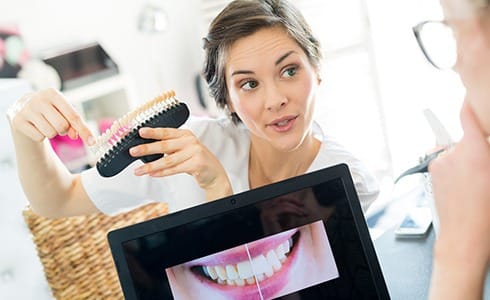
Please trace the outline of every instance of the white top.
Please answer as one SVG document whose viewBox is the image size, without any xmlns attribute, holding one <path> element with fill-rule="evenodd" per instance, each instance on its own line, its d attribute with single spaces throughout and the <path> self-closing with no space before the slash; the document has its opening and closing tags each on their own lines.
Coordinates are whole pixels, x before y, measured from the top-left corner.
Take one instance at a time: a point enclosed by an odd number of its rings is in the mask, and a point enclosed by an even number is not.
<svg viewBox="0 0 490 300">
<path fill-rule="evenodd" d="M 136 176 L 132 173 L 136 166 L 141 165 L 141 161 L 137 160 L 116 176 L 109 178 L 105 178 L 99 175 L 95 167 L 81 172 L 83 186 L 96 207 L 105 214 L 112 215 L 127 211 L 141 205 L 157 201 L 168 203 L 170 213 L 206 202 L 204 190 L 200 188 L 193 177 L 187 174 L 179 174 L 165 177 L 155 178 L 147 176 Z M 236 126 L 227 119 L 194 118 L 188 120 L 184 127 L 191 130 L 201 142 L 219 159 L 227 173 L 234 193 L 238 193 L 249 190 L 248 170 L 250 139 L 249 130 L 243 126 Z M 366 211 L 371 202 L 375 200 L 379 192 L 378 186 L 374 176 L 367 170 L 361 162 L 337 143 L 325 136 L 317 123 L 313 123 L 313 135 L 322 142 L 319 152 L 309 168 L 307 173 L 340 163 L 345 163 L 349 166 L 353 179 L 363 210 Z"/>
</svg>

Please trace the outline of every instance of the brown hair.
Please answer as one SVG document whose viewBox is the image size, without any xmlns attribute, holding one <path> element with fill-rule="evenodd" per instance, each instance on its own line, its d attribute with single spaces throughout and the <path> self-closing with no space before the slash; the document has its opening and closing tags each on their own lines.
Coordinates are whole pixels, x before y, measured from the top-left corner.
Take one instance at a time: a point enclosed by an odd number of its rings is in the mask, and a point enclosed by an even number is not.
<svg viewBox="0 0 490 300">
<path fill-rule="evenodd" d="M 215 18 L 210 25 L 208 35 L 204 39 L 205 59 L 203 73 L 210 90 L 210 94 L 215 100 L 219 108 L 228 108 L 227 100 L 228 94 L 225 77 L 225 66 L 227 53 L 232 44 L 239 39 L 251 35 L 261 29 L 273 27 L 283 28 L 288 34 L 304 51 L 312 65 L 319 73 L 322 56 L 320 43 L 313 35 L 310 27 L 298 9 L 285 0 L 235 0 L 226 6 Z M 236 124 L 241 121 L 236 113 L 231 113 L 232 122 Z"/>
</svg>

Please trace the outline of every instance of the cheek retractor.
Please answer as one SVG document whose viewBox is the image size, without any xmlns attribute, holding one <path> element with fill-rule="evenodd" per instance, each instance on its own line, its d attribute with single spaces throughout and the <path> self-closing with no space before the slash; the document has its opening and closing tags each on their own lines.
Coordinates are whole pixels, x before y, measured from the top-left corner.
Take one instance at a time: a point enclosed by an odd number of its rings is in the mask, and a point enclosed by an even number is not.
<svg viewBox="0 0 490 300">
<path fill-rule="evenodd" d="M 140 157 L 134 157 L 129 154 L 129 149 L 135 146 L 145 143 L 150 143 L 156 141 L 152 139 L 144 139 L 139 135 L 138 130 L 143 127 L 159 128 L 164 127 L 179 128 L 188 118 L 190 113 L 186 104 L 177 100 L 174 91 L 167 91 L 133 110 L 114 122 L 110 128 L 96 139 L 95 145 L 90 148 L 96 157 L 98 157 L 96 167 L 100 175 L 104 177 L 111 177 L 119 173 L 135 160 L 140 159 L 145 163 L 153 161 L 163 157 L 163 154 L 156 154 Z"/>
</svg>

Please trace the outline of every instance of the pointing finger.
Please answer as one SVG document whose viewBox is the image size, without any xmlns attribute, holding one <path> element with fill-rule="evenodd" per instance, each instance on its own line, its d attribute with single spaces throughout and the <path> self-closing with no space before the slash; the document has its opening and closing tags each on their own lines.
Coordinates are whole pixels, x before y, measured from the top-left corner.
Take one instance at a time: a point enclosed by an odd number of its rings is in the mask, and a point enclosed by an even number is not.
<svg viewBox="0 0 490 300">
<path fill-rule="evenodd" d="M 76 110 L 66 101 L 61 98 L 61 96 L 53 97 L 53 104 L 56 108 L 64 117 L 68 121 L 69 125 L 73 128 L 80 137 L 87 145 L 91 146 L 95 143 L 95 139 L 92 133 L 86 124 L 82 119 Z"/>
</svg>

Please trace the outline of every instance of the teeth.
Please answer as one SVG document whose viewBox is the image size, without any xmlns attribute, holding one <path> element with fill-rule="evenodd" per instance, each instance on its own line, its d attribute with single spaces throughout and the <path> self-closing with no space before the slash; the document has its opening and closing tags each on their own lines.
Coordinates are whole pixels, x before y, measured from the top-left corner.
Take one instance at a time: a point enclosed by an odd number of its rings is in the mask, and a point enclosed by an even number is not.
<svg viewBox="0 0 490 300">
<path fill-rule="evenodd" d="M 289 120 L 285 120 L 277 123 L 275 124 L 279 126 L 284 126 L 288 124 Z"/>
<path fill-rule="evenodd" d="M 275 250 L 269 250 L 266 257 L 268 262 L 272 267 L 275 272 L 276 272 L 281 268 L 281 264 L 274 251 Z"/>
<path fill-rule="evenodd" d="M 284 244 L 280 244 L 275 250 L 277 257 L 281 263 L 286 259 L 285 252 L 286 254 L 286 250 L 284 248 Z"/>
<path fill-rule="evenodd" d="M 214 280 L 216 280 L 218 277 L 217 272 L 216 274 L 215 268 L 207 266 L 205 266 L 204 269 L 205 269 L 205 273 Z"/>
<path fill-rule="evenodd" d="M 263 281 L 265 278 L 264 274 L 259 274 L 257 275 L 256 276 L 256 280 L 259 282 Z"/>
<path fill-rule="evenodd" d="M 253 273 L 251 263 L 248 261 L 244 261 L 237 264 L 238 273 L 240 277 L 241 278 L 245 279 L 253 276 Z"/>
<path fill-rule="evenodd" d="M 244 286 L 245 284 L 245 280 L 240 278 L 238 279 L 236 279 L 235 282 L 237 286 Z"/>
<path fill-rule="evenodd" d="M 250 260 L 240 262 L 235 265 L 233 264 L 210 266 L 202 266 L 203 273 L 209 278 L 221 285 L 239 286 L 250 285 L 254 284 L 272 276 L 281 269 L 282 265 L 286 259 L 286 254 L 290 252 L 292 245 L 292 238 L 278 245 L 275 249 L 270 249 L 267 253 L 258 255 Z"/>
<path fill-rule="evenodd" d="M 254 271 L 255 274 L 259 274 L 260 275 L 264 274 L 268 275 L 268 277 L 272 276 L 273 272 L 273 268 L 272 267 L 267 261 L 264 255 L 259 255 L 252 260 L 252 267 Z"/>
<path fill-rule="evenodd" d="M 228 279 L 234 280 L 238 278 L 238 274 L 235 267 L 231 265 L 227 265 L 226 268 L 226 272 Z"/>
<path fill-rule="evenodd" d="M 127 113 L 117 120 L 103 133 L 96 137 L 95 144 L 89 147 L 92 153 L 97 157 L 99 162 L 103 160 L 104 156 L 108 153 L 109 150 L 114 149 L 119 142 L 130 132 L 154 116 L 161 112 L 165 111 L 181 103 L 175 97 L 175 92 L 170 90 L 170 91 L 165 92 L 149 101 L 146 102 Z"/>
<path fill-rule="evenodd" d="M 215 269 L 217 274 L 220 279 L 225 280 L 227 279 L 226 275 L 226 271 L 225 270 L 222 266 L 215 266 Z"/>
</svg>

